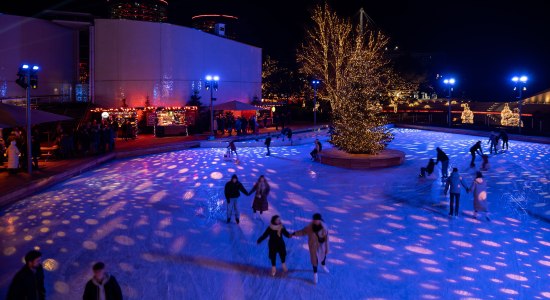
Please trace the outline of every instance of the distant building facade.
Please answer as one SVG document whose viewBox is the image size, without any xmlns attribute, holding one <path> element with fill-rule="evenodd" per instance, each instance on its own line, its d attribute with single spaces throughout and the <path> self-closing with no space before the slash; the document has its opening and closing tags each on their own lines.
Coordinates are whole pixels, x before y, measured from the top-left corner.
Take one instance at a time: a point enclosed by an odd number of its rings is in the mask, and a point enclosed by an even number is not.
<svg viewBox="0 0 550 300">
<path fill-rule="evenodd" d="M 108 0 L 110 7 L 110 17 L 113 19 L 123 19 L 144 21 L 153 22 L 167 22 L 167 16 L 168 2 L 165 0 Z"/>
<path fill-rule="evenodd" d="M 209 103 L 209 92 L 204 90 L 204 79 L 206 75 L 216 75 L 220 76 L 219 89 L 213 93 L 217 100 L 215 104 L 233 100 L 249 102 L 256 97 L 261 97 L 261 78 L 262 56 L 259 48 L 189 28 L 172 24 L 121 20 L 95 19 L 94 38 L 95 52 L 92 66 L 94 82 L 95 103 L 104 107 L 120 107 L 123 103 L 131 107 L 142 107 L 147 100 L 153 106 L 184 106 L 196 90 L 200 91 L 204 105 Z"/>
</svg>

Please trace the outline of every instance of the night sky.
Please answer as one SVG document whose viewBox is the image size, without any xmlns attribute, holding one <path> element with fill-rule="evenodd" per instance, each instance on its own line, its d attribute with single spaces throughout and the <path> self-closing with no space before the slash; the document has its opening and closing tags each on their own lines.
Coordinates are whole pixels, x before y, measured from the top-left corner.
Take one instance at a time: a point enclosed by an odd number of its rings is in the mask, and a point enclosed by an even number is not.
<svg viewBox="0 0 550 300">
<path fill-rule="evenodd" d="M 475 100 L 494 101 L 513 100 L 513 94 L 510 79 L 513 74 L 526 73 L 530 78 L 527 95 L 550 88 L 550 28 L 546 1 L 529 0 L 509 2 L 498 1 L 406 1 L 329 0 L 330 4 L 343 16 L 351 17 L 358 22 L 358 8 L 363 7 L 379 28 L 391 37 L 393 42 L 406 52 L 417 53 L 430 53 L 446 58 L 437 68 L 443 74 L 452 74 L 458 79 L 457 92 Z M 191 16 L 202 13 L 225 13 L 239 16 L 241 25 L 240 40 L 263 48 L 264 52 L 291 66 L 295 60 L 295 52 L 302 39 L 309 16 L 309 10 L 320 1 L 310 0 L 240 1 L 207 1 L 170 0 L 169 23 L 190 25 Z M 99 16 L 106 16 L 105 0 L 86 0 L 61 1 L 43 0 L 39 1 L 19 0 L 15 1 L 1 1 L 0 11 L 20 15 L 37 15 L 44 9 L 73 10 L 90 12 Z"/>
</svg>

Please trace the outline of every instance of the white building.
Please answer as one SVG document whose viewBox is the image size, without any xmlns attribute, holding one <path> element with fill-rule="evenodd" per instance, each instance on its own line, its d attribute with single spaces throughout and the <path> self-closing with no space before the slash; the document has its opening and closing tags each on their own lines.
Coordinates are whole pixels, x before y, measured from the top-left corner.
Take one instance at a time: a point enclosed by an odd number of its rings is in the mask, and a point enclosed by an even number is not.
<svg viewBox="0 0 550 300">
<path fill-rule="evenodd" d="M 97 19 L 93 30 L 94 42 L 91 76 L 95 103 L 104 107 L 120 107 L 124 99 L 129 107 L 143 107 L 148 96 L 151 106 L 183 106 L 189 100 L 194 88 L 199 89 L 203 104 L 209 104 L 210 93 L 204 90 L 204 79 L 207 74 L 220 76 L 219 90 L 214 93 L 216 104 L 232 100 L 249 102 L 255 97 L 261 98 L 261 49 L 194 29 L 170 24 L 124 20 Z"/>
<path fill-rule="evenodd" d="M 114 108 L 122 106 L 124 100 L 129 107 L 144 107 L 147 97 L 151 106 L 184 106 L 191 96 L 194 89 L 199 90 L 202 104 L 209 105 L 210 92 L 204 90 L 204 79 L 207 74 L 220 76 L 219 90 L 215 92 L 216 104 L 232 100 L 249 102 L 255 97 L 261 98 L 261 49 L 194 29 L 170 24 L 116 19 L 97 19 L 85 26 L 75 28 L 73 22 L 56 22 L 32 18 L 0 14 L 0 99 L 24 97 L 25 91 L 15 83 L 17 70 L 22 63 L 36 64 L 41 66 L 38 89 L 32 91 L 33 97 L 54 96 L 66 101 L 75 95 L 75 85 L 78 81 L 79 67 L 78 30 L 90 30 L 90 100 L 105 108 Z"/>
<path fill-rule="evenodd" d="M 76 80 L 78 69 L 76 39 L 77 41 L 77 32 L 73 30 L 45 20 L 10 15 L 0 14 L 0 99 L 5 99 L 25 97 L 25 90 L 15 83 L 19 67 L 24 63 L 40 66 L 38 88 L 32 91 L 32 96 L 45 96 L 57 98 L 61 97 L 69 99 Z"/>
</svg>

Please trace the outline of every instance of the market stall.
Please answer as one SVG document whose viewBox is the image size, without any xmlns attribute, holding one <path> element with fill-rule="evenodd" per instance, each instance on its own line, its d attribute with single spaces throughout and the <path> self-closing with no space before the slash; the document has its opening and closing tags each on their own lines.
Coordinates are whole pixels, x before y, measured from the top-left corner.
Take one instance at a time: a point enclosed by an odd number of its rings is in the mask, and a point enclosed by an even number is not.
<svg viewBox="0 0 550 300">
<path fill-rule="evenodd" d="M 155 110 L 148 113 L 147 116 L 147 124 L 150 125 L 150 124 L 154 125 L 155 136 L 159 137 L 179 135 L 188 135 L 188 128 L 195 123 L 197 116 L 198 108 L 194 106 L 188 106 L 184 107 L 160 107 Z"/>
<path fill-rule="evenodd" d="M 92 110 L 91 111 L 93 120 L 99 120 L 103 123 L 107 123 L 114 126 L 117 131 L 117 138 L 129 138 L 136 139 L 138 132 L 138 110 L 131 108 L 113 108 L 109 109 L 97 108 Z"/>
</svg>

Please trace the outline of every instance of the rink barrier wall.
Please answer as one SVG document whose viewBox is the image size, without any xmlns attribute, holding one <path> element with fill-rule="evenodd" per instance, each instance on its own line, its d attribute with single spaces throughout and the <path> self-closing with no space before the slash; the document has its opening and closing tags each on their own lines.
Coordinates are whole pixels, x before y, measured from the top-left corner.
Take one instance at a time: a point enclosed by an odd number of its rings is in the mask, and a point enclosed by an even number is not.
<svg viewBox="0 0 550 300">
<path fill-rule="evenodd" d="M 409 124 L 395 124 L 394 126 L 397 128 L 415 129 L 422 130 L 442 132 L 449 133 L 466 135 L 477 136 L 488 138 L 490 134 L 490 131 L 481 131 L 468 129 L 452 128 L 441 127 L 431 126 L 413 125 Z M 550 138 L 546 137 L 534 136 L 528 136 L 513 134 L 508 133 L 509 139 L 518 141 L 534 143 L 545 144 L 550 144 Z"/>
<path fill-rule="evenodd" d="M 386 149 L 375 155 L 365 154 L 351 154 L 334 148 L 330 148 L 320 152 L 320 163 L 332 166 L 350 169 L 358 170 L 393 167 L 400 165 L 405 161 L 405 153 L 401 151 L 392 149 Z"/>
</svg>

